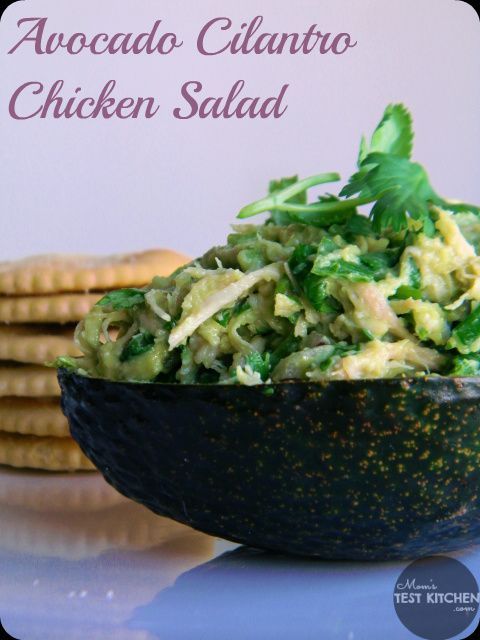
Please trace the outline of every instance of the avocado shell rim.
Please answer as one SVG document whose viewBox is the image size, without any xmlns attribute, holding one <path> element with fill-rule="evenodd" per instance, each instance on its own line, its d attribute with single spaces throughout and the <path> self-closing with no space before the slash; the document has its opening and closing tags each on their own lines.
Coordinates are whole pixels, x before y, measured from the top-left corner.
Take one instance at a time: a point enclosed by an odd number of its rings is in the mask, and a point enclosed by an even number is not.
<svg viewBox="0 0 480 640">
<path fill-rule="evenodd" d="M 168 383 L 152 381 L 139 381 L 115 380 L 100 376 L 85 375 L 60 367 L 58 370 L 58 375 L 69 375 L 94 380 L 106 382 L 117 385 L 142 385 L 155 386 L 167 388 L 213 388 L 218 387 L 222 388 L 253 389 L 262 389 L 274 387 L 281 387 L 291 385 L 317 385 L 323 387 L 331 385 L 346 385 L 353 386 L 368 383 L 380 384 L 378 383 L 393 384 L 403 383 L 408 386 L 419 382 L 448 381 L 459 382 L 462 387 L 464 383 L 480 384 L 480 376 L 446 376 L 435 374 L 405 377 L 381 378 L 343 379 L 342 380 L 328 379 L 315 381 L 294 379 L 288 379 L 277 382 L 264 383 L 250 386 L 237 383 L 219 384 L 221 383 L 191 383 L 187 384 L 177 383 Z"/>
</svg>

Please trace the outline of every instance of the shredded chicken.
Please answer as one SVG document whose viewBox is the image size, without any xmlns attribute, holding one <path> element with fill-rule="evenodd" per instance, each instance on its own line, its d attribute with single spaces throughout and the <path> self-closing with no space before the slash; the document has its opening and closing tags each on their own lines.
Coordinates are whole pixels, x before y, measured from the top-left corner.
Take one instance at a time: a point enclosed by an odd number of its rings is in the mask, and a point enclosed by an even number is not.
<svg viewBox="0 0 480 640">
<path fill-rule="evenodd" d="M 349 286 L 349 296 L 351 301 L 355 308 L 355 318 L 360 326 L 377 337 L 383 337 L 388 331 L 396 337 L 413 339 L 411 335 L 405 327 L 403 323 L 397 316 L 392 309 L 386 298 L 379 288 L 374 283 L 356 283 Z"/>
<path fill-rule="evenodd" d="M 432 371 L 438 369 L 443 363 L 443 356 L 436 351 L 416 344 L 409 340 L 405 340 L 393 343 L 387 343 L 376 340 L 366 344 L 360 353 L 342 358 L 338 364 L 333 369 L 331 377 L 335 379 L 364 379 L 393 377 L 404 374 L 412 374 L 418 371 Z"/>
<path fill-rule="evenodd" d="M 172 350 L 185 342 L 203 322 L 225 308 L 227 308 L 246 295 L 254 286 L 263 281 L 278 281 L 284 273 L 282 263 L 275 263 L 241 277 L 239 280 L 214 293 L 204 301 L 204 305 L 200 310 L 189 315 L 176 326 L 171 332 L 169 338 L 169 349 Z"/>
</svg>

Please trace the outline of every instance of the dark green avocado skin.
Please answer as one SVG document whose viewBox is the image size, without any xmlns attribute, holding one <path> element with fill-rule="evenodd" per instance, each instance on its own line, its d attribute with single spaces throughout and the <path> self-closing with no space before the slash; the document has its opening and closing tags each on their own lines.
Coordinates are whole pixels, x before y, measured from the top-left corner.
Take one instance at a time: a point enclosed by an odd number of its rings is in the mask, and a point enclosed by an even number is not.
<svg viewBox="0 0 480 640">
<path fill-rule="evenodd" d="M 88 378 L 61 370 L 62 404 L 74 438 L 107 479 L 120 492 L 153 510 L 207 533 L 259 548 L 331 559 L 380 560 L 410 558 L 457 550 L 476 542 L 480 535 L 480 379 L 427 378 L 316 383 L 287 383 L 270 386 L 274 394 L 266 396 L 264 387 L 204 385 L 194 386 L 124 383 Z"/>
</svg>

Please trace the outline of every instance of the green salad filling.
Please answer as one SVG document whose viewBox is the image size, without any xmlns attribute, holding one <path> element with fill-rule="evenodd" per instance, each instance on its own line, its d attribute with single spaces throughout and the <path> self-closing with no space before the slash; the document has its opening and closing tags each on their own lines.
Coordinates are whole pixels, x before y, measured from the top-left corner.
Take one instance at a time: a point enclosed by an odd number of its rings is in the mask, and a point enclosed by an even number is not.
<svg viewBox="0 0 480 640">
<path fill-rule="evenodd" d="M 405 377 L 433 374 L 464 377 L 480 375 L 480 208 L 444 199 L 435 192 L 423 167 L 411 161 L 413 135 L 411 117 L 403 105 L 389 105 L 370 141 L 362 139 L 357 171 L 338 195 L 326 194 L 309 204 L 306 192 L 319 185 L 341 179 L 335 172 L 300 180 L 295 177 L 271 182 L 268 196 L 242 209 L 238 217 L 245 219 L 269 211 L 270 216 L 263 225 L 237 224 L 224 246 L 216 247 L 168 277 L 156 277 L 148 288 L 115 290 L 103 297 L 77 327 L 75 340 L 84 355 L 80 358 L 59 358 L 56 365 L 87 375 L 115 380 L 191 384 L 204 383 L 254 385 L 291 380 L 309 381 Z M 364 205 L 372 205 L 368 218 L 357 209 Z"/>
</svg>

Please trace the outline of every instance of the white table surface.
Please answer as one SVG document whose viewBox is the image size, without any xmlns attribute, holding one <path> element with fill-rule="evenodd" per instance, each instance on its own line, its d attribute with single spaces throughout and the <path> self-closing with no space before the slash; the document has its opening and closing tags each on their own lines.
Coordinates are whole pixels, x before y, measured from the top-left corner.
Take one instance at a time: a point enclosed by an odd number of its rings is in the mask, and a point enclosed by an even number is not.
<svg viewBox="0 0 480 640">
<path fill-rule="evenodd" d="M 416 637 L 405 629 L 397 619 L 393 606 L 393 585 L 407 563 L 336 563 L 285 557 L 250 549 L 210 537 L 152 513 L 119 495 L 105 483 L 99 474 L 55 475 L 10 471 L 4 468 L 0 472 L 0 618 L 6 630 L 18 640 L 177 640 L 281 640 L 406 640 Z M 457 555 L 479 579 L 480 575 L 480 551 L 471 549 Z M 468 637 L 474 626 L 458 638 Z"/>
</svg>

